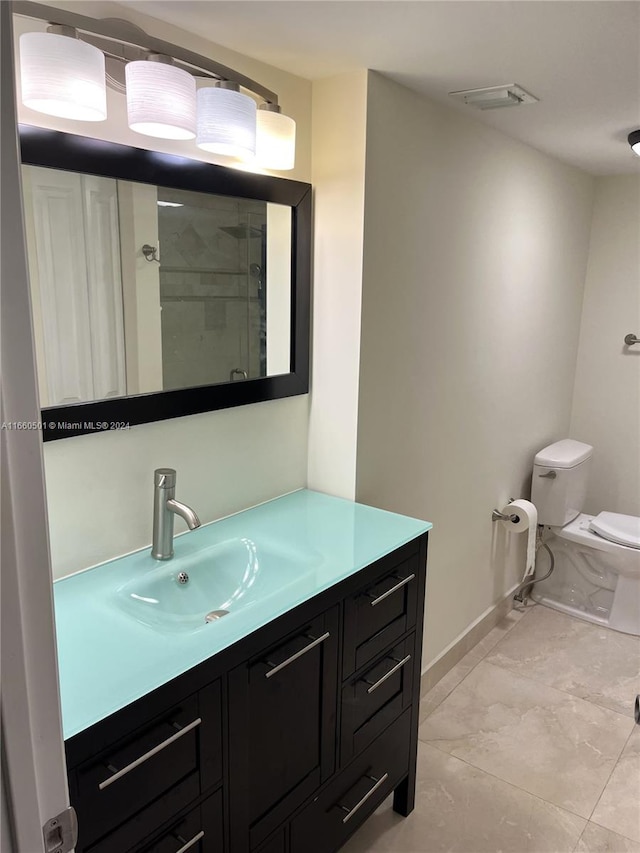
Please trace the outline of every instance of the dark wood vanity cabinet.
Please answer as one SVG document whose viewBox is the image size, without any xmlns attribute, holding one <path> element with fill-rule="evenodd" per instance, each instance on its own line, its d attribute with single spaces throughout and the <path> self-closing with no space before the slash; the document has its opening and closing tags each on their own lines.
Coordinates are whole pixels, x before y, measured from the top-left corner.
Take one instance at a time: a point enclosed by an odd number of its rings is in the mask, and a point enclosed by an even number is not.
<svg viewBox="0 0 640 853">
<path fill-rule="evenodd" d="M 413 809 L 427 540 L 425 534 L 292 610 L 235 644 L 66 742 L 71 799 L 79 816 L 78 853 L 322 853 L 334 853 L 391 791 L 396 811 L 406 815 Z"/>
<path fill-rule="evenodd" d="M 229 673 L 229 753 L 233 758 L 229 768 L 230 790 L 235 792 L 231 810 L 231 851 L 246 850 L 245 827 L 250 827 L 249 844 L 253 850 L 333 773 L 335 765 L 337 695 L 339 608 L 335 607 L 301 625 L 291 634 Z"/>
</svg>

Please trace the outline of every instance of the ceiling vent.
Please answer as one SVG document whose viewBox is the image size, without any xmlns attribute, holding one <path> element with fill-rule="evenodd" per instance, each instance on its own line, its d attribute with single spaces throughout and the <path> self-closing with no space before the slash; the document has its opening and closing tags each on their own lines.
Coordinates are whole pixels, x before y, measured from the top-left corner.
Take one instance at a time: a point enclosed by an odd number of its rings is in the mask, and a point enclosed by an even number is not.
<svg viewBox="0 0 640 853">
<path fill-rule="evenodd" d="M 505 84 L 498 86 L 481 88 L 452 92 L 448 93 L 451 97 L 482 110 L 486 110 L 517 106 L 521 104 L 537 103 L 539 99 L 529 93 L 517 84 Z"/>
</svg>

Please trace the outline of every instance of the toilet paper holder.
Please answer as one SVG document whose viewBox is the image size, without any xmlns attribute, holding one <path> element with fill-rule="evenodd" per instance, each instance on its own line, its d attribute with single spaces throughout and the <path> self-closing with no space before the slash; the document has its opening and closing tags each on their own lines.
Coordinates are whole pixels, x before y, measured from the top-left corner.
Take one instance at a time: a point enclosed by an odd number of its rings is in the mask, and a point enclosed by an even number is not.
<svg viewBox="0 0 640 853">
<path fill-rule="evenodd" d="M 492 512 L 492 522 L 505 521 L 509 521 L 513 523 L 519 523 L 520 517 L 516 514 L 505 514 L 494 508 Z M 509 497 L 509 503 L 512 503 L 514 499 Z"/>
</svg>

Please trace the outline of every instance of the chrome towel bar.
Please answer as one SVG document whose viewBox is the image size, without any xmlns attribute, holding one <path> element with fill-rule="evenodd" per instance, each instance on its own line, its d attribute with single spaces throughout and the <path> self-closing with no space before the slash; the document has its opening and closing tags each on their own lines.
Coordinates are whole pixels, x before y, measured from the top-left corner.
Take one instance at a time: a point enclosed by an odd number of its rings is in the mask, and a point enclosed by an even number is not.
<svg viewBox="0 0 640 853">
<path fill-rule="evenodd" d="M 631 332 L 625 336 L 624 341 L 625 345 L 630 346 L 637 344 L 640 344 L 640 338 L 633 334 Z"/>
</svg>

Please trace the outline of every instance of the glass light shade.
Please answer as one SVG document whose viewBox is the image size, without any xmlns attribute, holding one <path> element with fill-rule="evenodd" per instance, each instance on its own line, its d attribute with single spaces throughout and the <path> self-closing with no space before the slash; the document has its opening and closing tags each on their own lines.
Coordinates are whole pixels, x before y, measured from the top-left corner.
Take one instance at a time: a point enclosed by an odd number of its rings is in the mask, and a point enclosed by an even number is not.
<svg viewBox="0 0 640 853">
<path fill-rule="evenodd" d="M 31 32 L 20 35 L 21 96 L 23 104 L 30 109 L 50 115 L 84 121 L 103 121 L 107 116 L 105 66 L 104 54 L 97 48 L 70 36 L 46 32 Z"/>
<path fill-rule="evenodd" d="M 634 154 L 640 157 L 640 130 L 635 130 L 628 135 L 628 141 Z"/>
<path fill-rule="evenodd" d="M 195 138 L 196 120 L 196 87 L 194 77 L 187 72 L 168 63 L 148 60 L 128 62 L 125 69 L 128 124 L 131 129 L 142 134 L 159 138 L 179 140 L 186 140 Z"/>
<path fill-rule="evenodd" d="M 293 169 L 295 164 L 295 150 L 296 124 L 293 119 L 279 112 L 258 109 L 257 121 L 256 163 L 262 167 L 279 171 L 283 171 Z"/>
<path fill-rule="evenodd" d="M 197 89 L 197 132 L 196 143 L 199 148 L 214 153 L 246 159 L 254 157 L 256 147 L 256 103 L 252 98 L 232 89 L 210 86 Z"/>
</svg>

